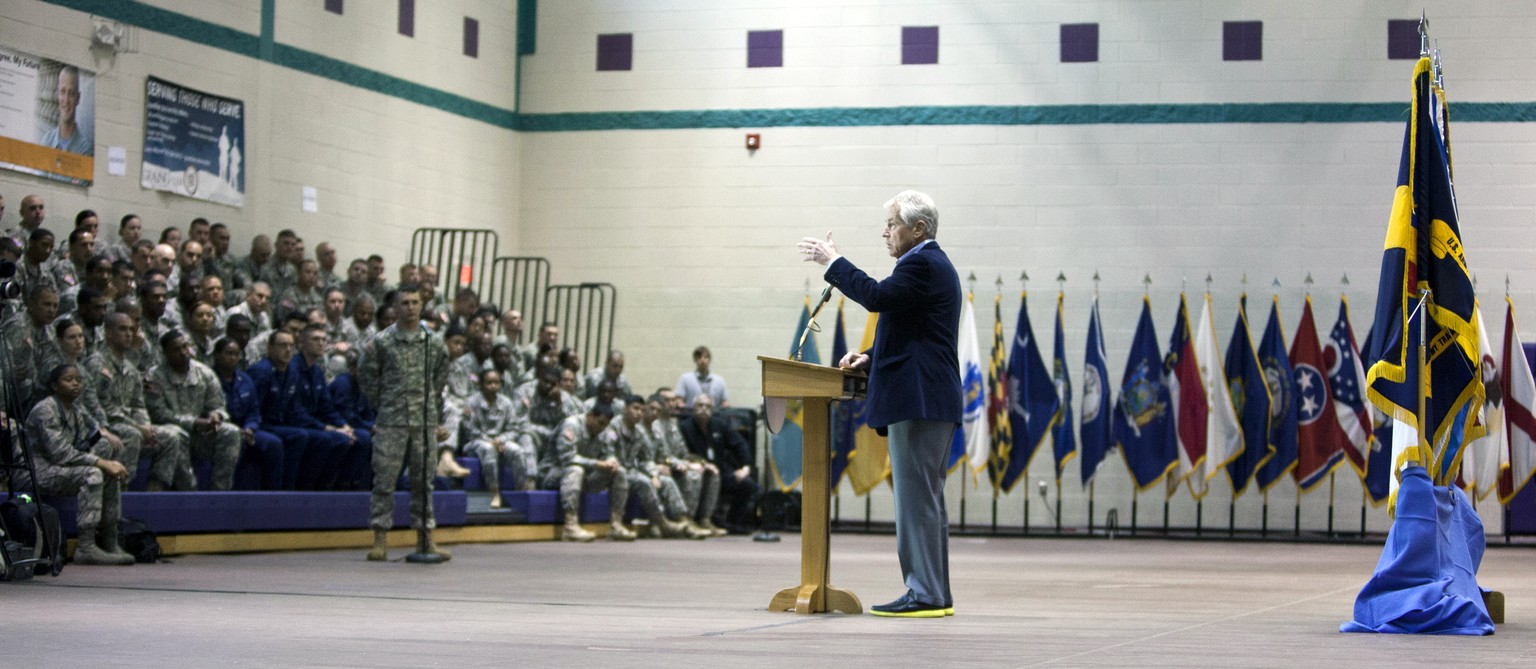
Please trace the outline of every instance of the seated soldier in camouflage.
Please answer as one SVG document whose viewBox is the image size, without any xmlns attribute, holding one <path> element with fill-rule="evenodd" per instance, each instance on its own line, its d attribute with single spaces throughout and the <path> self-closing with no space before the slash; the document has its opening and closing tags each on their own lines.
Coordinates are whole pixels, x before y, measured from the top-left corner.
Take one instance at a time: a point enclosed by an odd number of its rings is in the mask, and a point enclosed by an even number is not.
<svg viewBox="0 0 1536 669">
<path fill-rule="evenodd" d="M 57 314 L 58 299 L 56 290 L 50 285 L 43 284 L 30 288 L 26 296 L 25 308 L 9 316 L 0 327 L 0 336 L 4 337 L 9 357 L 8 363 L 11 377 L 21 396 L 17 399 L 25 401 L 34 387 L 41 385 L 42 377 L 48 371 L 38 369 L 41 360 L 55 345 L 51 325 Z"/>
<path fill-rule="evenodd" d="M 539 466 L 541 488 L 549 490 L 559 490 L 564 521 L 561 537 L 562 541 L 591 541 L 595 536 L 580 525 L 580 506 L 583 494 L 607 490 L 611 519 L 609 538 L 616 541 L 633 541 L 636 535 L 622 523 L 629 492 L 628 482 L 624 469 L 618 460 L 618 435 L 612 428 L 613 417 L 609 405 L 598 405 L 586 412 L 565 418 L 558 427 L 552 444 L 540 451 Z"/>
<path fill-rule="evenodd" d="M 718 503 L 720 484 L 719 470 L 717 466 L 690 453 L 678 426 L 677 411 L 681 410 L 681 399 L 669 388 L 662 387 L 646 403 L 643 419 L 649 422 L 654 449 L 653 454 L 655 463 L 662 474 L 671 476 L 678 484 L 685 507 L 696 526 L 715 536 L 724 536 L 728 531 L 713 524 L 712 518 Z"/>
<path fill-rule="evenodd" d="M 523 447 L 537 453 L 543 453 L 552 445 L 559 426 L 567 417 L 586 413 L 580 401 L 559 387 L 560 371 L 558 367 L 550 366 L 542 369 L 536 381 L 519 387 L 512 396 L 519 435 L 518 440 Z"/>
<path fill-rule="evenodd" d="M 86 361 L 88 381 L 96 384 L 96 395 L 111 431 L 122 438 L 130 451 L 136 451 L 153 459 L 150 471 L 149 491 L 159 491 L 173 486 L 177 472 L 188 466 L 188 454 L 185 433 L 174 425 L 153 424 L 146 407 L 144 392 L 144 375 L 135 360 L 139 330 L 130 314 L 119 310 L 107 318 L 106 349 Z"/>
<path fill-rule="evenodd" d="M 596 385 L 593 395 L 583 401 L 583 409 L 589 409 L 596 403 L 609 404 L 615 416 L 622 416 L 625 406 L 625 399 L 628 395 L 622 394 L 621 389 L 616 383 L 610 380 L 603 380 Z"/>
<path fill-rule="evenodd" d="M 676 482 L 668 475 L 663 474 L 654 459 L 654 447 L 647 426 L 643 423 L 645 402 L 637 396 L 631 396 L 624 406 L 623 414 L 612 421 L 611 429 L 617 433 L 619 440 L 619 461 L 624 468 L 631 494 L 637 498 L 650 523 L 649 530 L 659 537 L 703 539 L 711 535 L 708 531 L 694 527 Z"/>
<path fill-rule="evenodd" d="M 117 535 L 121 512 L 121 489 L 131 475 L 123 462 L 136 462 L 138 455 L 128 450 L 120 440 L 100 428 L 77 403 L 83 384 L 80 369 L 71 363 L 52 368 L 45 377 L 51 394 L 31 409 L 26 420 L 26 433 L 39 488 L 44 495 L 77 495 L 78 541 L 74 559 L 77 564 L 130 565 L 136 560 L 119 548 Z M 16 442 L 13 452 L 15 458 L 22 457 L 21 444 Z"/>
<path fill-rule="evenodd" d="M 536 470 L 536 453 L 524 447 L 517 439 L 518 435 L 512 401 L 501 393 L 501 375 L 493 369 L 479 374 L 479 392 L 468 401 L 463 425 L 464 437 L 463 454 L 479 458 L 482 479 L 492 496 L 490 506 L 494 509 L 504 507 L 500 482 L 500 467 L 504 462 L 511 471 L 515 491 L 525 489 L 533 482 L 529 475 Z"/>
<path fill-rule="evenodd" d="M 210 367 L 193 359 L 191 347 L 185 335 L 179 331 L 172 330 L 161 337 L 160 344 L 165 362 L 154 368 L 146 382 L 146 395 L 150 417 L 158 422 L 176 425 L 185 435 L 191 457 L 212 461 L 212 490 L 231 490 L 242 443 L 240 428 L 229 422 L 222 385 Z M 175 475 L 176 490 L 196 490 L 197 482 L 189 458 Z"/>
</svg>

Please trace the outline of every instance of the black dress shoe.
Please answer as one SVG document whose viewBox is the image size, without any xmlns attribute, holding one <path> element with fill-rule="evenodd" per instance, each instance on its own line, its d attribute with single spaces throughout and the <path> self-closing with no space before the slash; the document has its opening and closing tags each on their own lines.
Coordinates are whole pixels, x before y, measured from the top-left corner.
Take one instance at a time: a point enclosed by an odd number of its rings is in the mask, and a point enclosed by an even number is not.
<svg viewBox="0 0 1536 669">
<path fill-rule="evenodd" d="M 872 606 L 870 610 L 873 615 L 885 617 L 924 618 L 941 618 L 946 616 L 946 606 L 923 603 L 915 599 L 910 591 L 894 601 L 886 604 Z"/>
</svg>

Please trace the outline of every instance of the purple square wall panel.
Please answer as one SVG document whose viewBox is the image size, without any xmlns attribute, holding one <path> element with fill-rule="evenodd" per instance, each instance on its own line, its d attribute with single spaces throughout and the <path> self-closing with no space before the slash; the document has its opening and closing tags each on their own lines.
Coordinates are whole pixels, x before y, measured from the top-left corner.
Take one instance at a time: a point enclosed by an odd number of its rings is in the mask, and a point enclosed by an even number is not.
<svg viewBox="0 0 1536 669">
<path fill-rule="evenodd" d="M 601 71 L 627 71 L 632 70 L 633 36 L 630 32 L 620 34 L 597 35 L 597 57 L 596 70 Z"/>
<path fill-rule="evenodd" d="M 939 34 L 939 28 L 935 26 L 907 26 L 902 28 L 902 64 L 938 64 Z"/>
</svg>

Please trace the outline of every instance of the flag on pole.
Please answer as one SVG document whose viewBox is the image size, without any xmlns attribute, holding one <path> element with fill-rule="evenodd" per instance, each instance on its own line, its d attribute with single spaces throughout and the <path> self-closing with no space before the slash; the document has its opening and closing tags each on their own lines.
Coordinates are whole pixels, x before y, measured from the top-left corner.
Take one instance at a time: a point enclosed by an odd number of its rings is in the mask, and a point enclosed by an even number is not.
<svg viewBox="0 0 1536 669">
<path fill-rule="evenodd" d="M 1163 476 L 1178 465 L 1173 441 L 1173 420 L 1170 410 L 1169 390 L 1163 372 L 1163 357 L 1158 344 L 1150 310 L 1150 300 L 1144 297 L 1143 306 L 1127 360 L 1115 409 L 1112 433 L 1135 483 L 1139 490 L 1145 490 L 1162 481 Z"/>
<path fill-rule="evenodd" d="M 1228 392 L 1241 425 L 1245 449 L 1227 465 L 1227 471 L 1233 486 L 1233 499 L 1245 492 L 1254 475 L 1273 453 L 1269 443 L 1271 397 L 1265 375 L 1252 345 L 1246 314 L 1246 294 L 1240 298 L 1240 308 L 1232 337 L 1227 348 L 1225 369 Z"/>
<path fill-rule="evenodd" d="M 1011 427 L 1008 416 L 1008 404 L 1006 347 L 1001 320 L 1001 291 L 994 300 L 994 333 L 988 377 L 989 394 L 987 408 L 987 415 L 992 432 L 991 439 L 991 455 L 988 462 L 989 476 L 996 494 L 1000 486 L 1000 474 L 1003 470 L 1012 444 Z"/>
<path fill-rule="evenodd" d="M 1201 312 L 1199 330 L 1195 340 L 1195 354 L 1200 366 L 1200 371 L 1208 405 L 1205 461 L 1196 473 L 1188 478 L 1191 493 L 1198 500 L 1208 492 L 1210 482 L 1244 451 L 1243 431 L 1230 393 L 1221 350 L 1215 334 L 1209 294 L 1206 294 Z"/>
<path fill-rule="evenodd" d="M 867 425 L 868 402 L 865 397 L 846 402 L 851 407 L 854 445 L 845 472 L 856 495 L 862 496 L 867 494 L 881 482 L 887 480 L 890 474 L 887 438 L 878 434 L 875 429 Z M 867 319 L 859 350 L 866 351 L 872 349 L 879 313 L 869 313 Z"/>
<path fill-rule="evenodd" d="M 1337 420 L 1329 382 L 1322 370 L 1327 369 L 1322 348 L 1319 342 L 1310 297 L 1306 296 L 1304 310 L 1290 349 L 1290 360 L 1292 367 L 1296 397 L 1297 443 L 1298 452 L 1297 465 L 1293 473 L 1299 489 L 1304 492 L 1312 489 L 1322 482 L 1344 458 L 1343 433 Z"/>
<path fill-rule="evenodd" d="M 1164 366 L 1175 425 L 1174 431 L 1178 461 L 1177 475 L 1171 478 L 1168 492 L 1171 497 L 1178 483 L 1193 476 L 1203 481 L 1203 470 L 1207 449 L 1210 407 L 1189 322 L 1185 297 L 1181 294 Z"/>
<path fill-rule="evenodd" d="M 790 399 L 786 403 L 785 420 L 779 432 L 772 436 L 770 464 L 776 484 L 781 491 L 788 492 L 798 485 L 803 471 L 803 401 Z M 806 334 L 805 344 L 798 351 L 798 357 L 802 362 L 817 364 L 821 362 L 815 339 L 815 333 L 806 331 L 810 321 L 810 304 L 807 296 L 789 348 L 791 358 L 797 358 L 797 349 L 802 333 Z"/>
<path fill-rule="evenodd" d="M 990 430 L 987 424 L 987 393 L 985 385 L 973 304 L 974 297 L 971 293 L 963 305 L 960 325 L 958 347 L 959 368 L 965 401 L 962 428 L 956 431 L 947 466 L 952 471 L 963 459 L 967 460 L 973 473 L 985 469 L 990 455 Z"/>
<path fill-rule="evenodd" d="M 1110 413 L 1110 389 L 1108 382 L 1105 348 L 1099 316 L 1097 295 L 1095 297 L 1091 312 L 1087 335 L 1083 378 L 1080 450 L 1081 482 L 1084 487 L 1088 486 L 1111 446 Z"/>
<path fill-rule="evenodd" d="M 1466 442 L 1481 436 L 1484 429 L 1472 422 L 1469 407 L 1481 407 L 1485 394 L 1479 369 L 1479 338 L 1473 317 L 1474 295 L 1460 236 L 1443 116 L 1437 119 L 1430 58 L 1422 57 L 1415 68 L 1413 105 L 1405 133 L 1397 185 L 1387 232 L 1378 291 L 1374 338 L 1369 344 L 1368 395 L 1371 402 L 1396 419 L 1421 432 L 1430 452 L 1409 447 L 1402 460 L 1425 465 L 1435 486 L 1443 486 L 1455 480 Z M 1418 367 L 1418 347 L 1422 325 L 1424 334 L 1427 383 L 1423 383 Z M 1427 318 L 1413 317 L 1422 288 L 1431 293 L 1422 310 Z M 1420 397 L 1424 398 L 1424 421 L 1418 416 Z"/>
<path fill-rule="evenodd" d="M 1287 351 L 1278 309 L 1278 296 L 1272 301 L 1272 309 L 1258 352 L 1260 361 L 1271 396 L 1269 442 L 1273 455 L 1257 470 L 1256 480 L 1262 490 L 1267 490 L 1280 480 L 1296 466 L 1298 454 L 1297 447 L 1297 396 L 1292 367 Z"/>
<path fill-rule="evenodd" d="M 1341 296 L 1339 315 L 1332 329 L 1323 353 L 1335 415 L 1343 440 L 1341 445 L 1347 460 L 1363 480 L 1367 475 L 1367 459 L 1372 445 L 1372 420 L 1361 393 L 1366 386 L 1366 377 L 1360 361 L 1359 351 L 1349 318 L 1347 298 Z"/>
<path fill-rule="evenodd" d="M 1051 374 L 1045 368 L 1028 314 L 1027 292 L 1021 295 L 1021 304 L 1007 374 L 1008 418 L 1013 438 L 1006 456 L 996 460 L 1002 471 L 995 473 L 996 486 L 1008 493 L 1024 474 L 1042 442 L 1049 437 L 1058 414 L 1059 400 Z"/>
<path fill-rule="evenodd" d="M 1065 354 L 1063 319 L 1063 306 L 1064 294 L 1059 291 L 1058 296 L 1054 333 L 1052 370 L 1058 399 L 1058 404 L 1051 434 L 1055 464 L 1056 481 L 1059 485 L 1066 463 L 1076 455 L 1076 441 L 1074 431 L 1074 415 L 1071 401 L 1072 385 Z"/>
<path fill-rule="evenodd" d="M 1384 412 L 1373 404 L 1369 404 L 1367 408 L 1372 420 L 1372 435 L 1369 451 L 1366 458 L 1366 468 L 1362 483 L 1373 506 L 1379 506 L 1388 500 L 1392 487 L 1392 446 L 1394 442 L 1394 431 L 1412 431 L 1412 427 L 1398 421 Z M 1365 338 L 1367 342 L 1374 340 L 1374 323 Z"/>
<path fill-rule="evenodd" d="M 853 402 L 849 401 L 833 402 L 832 421 L 832 455 L 830 465 L 830 489 L 835 491 L 840 484 L 849 461 L 849 457 L 854 447 L 854 434 L 857 427 L 855 423 Z M 830 364 L 836 366 L 848 352 L 844 318 L 845 298 L 840 296 L 836 319 Z"/>
<path fill-rule="evenodd" d="M 1500 465 L 1499 492 L 1501 502 L 1507 505 L 1536 474 L 1536 384 L 1519 338 L 1514 316 L 1512 301 L 1506 298 L 1507 304 L 1502 376 L 1507 445 Z"/>
<path fill-rule="evenodd" d="M 1501 376 L 1489 337 L 1480 304 L 1474 311 L 1479 333 L 1481 363 L 1480 368 L 1486 396 L 1477 416 L 1477 422 L 1485 427 L 1485 435 L 1467 444 L 1461 472 L 1465 490 L 1475 500 L 1482 500 L 1497 489 L 1502 454 L 1507 451 L 1507 437 L 1504 414 Z"/>
</svg>

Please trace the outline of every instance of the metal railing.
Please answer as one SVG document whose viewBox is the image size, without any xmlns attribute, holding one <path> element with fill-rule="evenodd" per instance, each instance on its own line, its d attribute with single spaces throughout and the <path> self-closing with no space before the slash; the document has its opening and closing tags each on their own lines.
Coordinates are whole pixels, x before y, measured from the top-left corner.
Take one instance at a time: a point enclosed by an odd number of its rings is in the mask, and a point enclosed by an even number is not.
<svg viewBox="0 0 1536 669">
<path fill-rule="evenodd" d="M 534 335 L 538 324 L 534 319 L 541 316 L 550 279 L 550 264 L 547 259 L 539 257 L 499 257 L 494 260 L 489 273 L 489 289 L 481 294 L 482 301 L 496 304 L 501 310 L 516 309 L 522 313 L 525 322 L 524 336 L 530 338 Z"/>
<path fill-rule="evenodd" d="M 572 348 L 580 358 L 584 369 L 598 368 L 604 363 L 607 353 L 613 346 L 613 334 L 616 309 L 616 286 L 608 283 L 584 283 L 571 285 L 551 285 L 546 288 L 540 322 L 551 322 L 561 327 L 561 345 Z"/>
<path fill-rule="evenodd" d="M 438 268 L 437 295 L 450 302 L 460 288 L 472 288 L 483 298 L 491 284 L 490 273 L 483 270 L 494 266 L 499 240 L 494 230 L 483 229 L 419 228 L 413 233 L 409 258 L 416 265 L 431 264 Z"/>
</svg>

